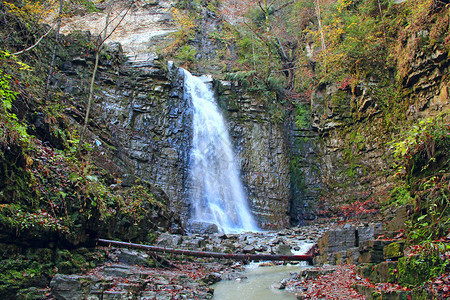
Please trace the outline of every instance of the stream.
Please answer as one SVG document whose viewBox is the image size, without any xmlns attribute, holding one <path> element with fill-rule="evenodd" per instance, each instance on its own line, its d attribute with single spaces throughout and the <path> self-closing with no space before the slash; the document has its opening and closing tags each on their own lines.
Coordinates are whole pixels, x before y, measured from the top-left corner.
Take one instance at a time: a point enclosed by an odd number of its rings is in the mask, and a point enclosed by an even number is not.
<svg viewBox="0 0 450 300">
<path fill-rule="evenodd" d="M 275 299 L 280 300 L 290 300 L 297 299 L 295 295 L 284 290 L 280 290 L 273 286 L 274 283 L 278 283 L 285 278 L 289 278 L 291 272 L 298 272 L 302 270 L 302 268 L 306 268 L 306 264 L 290 265 L 291 264 L 285 265 L 261 267 L 260 268 L 259 263 L 251 263 L 246 268 L 246 273 L 247 279 L 237 280 L 224 280 L 219 282 L 212 286 L 214 289 L 214 295 L 213 299 L 218 300 L 271 300 Z"/>
<path fill-rule="evenodd" d="M 223 280 L 213 285 L 214 293 L 213 300 L 271 300 L 275 299 L 280 300 L 290 300 L 297 299 L 295 295 L 285 290 L 281 290 L 276 287 L 280 281 L 291 277 L 290 274 L 294 272 L 298 273 L 309 266 L 305 261 L 294 265 L 290 264 L 271 266 L 260 266 L 260 263 L 251 263 L 246 266 L 246 279 L 236 280 Z M 312 246 L 312 243 L 299 243 L 300 249 L 297 251 L 292 251 L 292 254 L 297 255 L 305 254 Z"/>
</svg>

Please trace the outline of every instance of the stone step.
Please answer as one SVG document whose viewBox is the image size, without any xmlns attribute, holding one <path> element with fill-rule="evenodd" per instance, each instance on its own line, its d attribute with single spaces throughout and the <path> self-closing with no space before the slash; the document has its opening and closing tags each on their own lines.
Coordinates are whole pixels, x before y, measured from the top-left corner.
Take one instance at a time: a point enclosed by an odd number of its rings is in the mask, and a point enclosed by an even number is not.
<svg viewBox="0 0 450 300">
<path fill-rule="evenodd" d="M 409 292 L 407 291 L 398 290 L 387 292 L 379 292 L 375 287 L 371 287 L 364 285 L 360 284 L 356 284 L 354 287 L 358 292 L 364 296 L 366 300 L 377 300 L 381 299 L 386 300 L 403 300 L 408 299 Z"/>
<path fill-rule="evenodd" d="M 364 278 L 368 278 L 371 282 L 384 283 L 392 283 L 396 282 L 397 278 L 395 270 L 396 270 L 399 262 L 393 261 L 385 261 L 375 265 L 368 263 L 363 264 L 359 265 L 356 269 L 356 273 L 360 276 Z"/>
</svg>

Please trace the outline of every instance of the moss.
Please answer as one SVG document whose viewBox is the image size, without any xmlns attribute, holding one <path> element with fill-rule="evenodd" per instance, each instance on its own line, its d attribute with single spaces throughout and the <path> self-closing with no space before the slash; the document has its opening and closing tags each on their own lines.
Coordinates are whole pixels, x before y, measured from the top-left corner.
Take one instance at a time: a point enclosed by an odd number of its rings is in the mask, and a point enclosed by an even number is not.
<svg viewBox="0 0 450 300">
<path fill-rule="evenodd" d="M 383 254 L 385 259 L 393 259 L 398 258 L 403 256 L 404 242 L 402 241 L 398 241 L 400 242 L 394 242 L 388 245 L 383 248 Z"/>
<path fill-rule="evenodd" d="M 48 292 L 48 290 L 46 289 L 39 289 L 35 287 L 30 287 L 32 288 L 23 289 L 19 290 L 16 295 L 19 299 L 30 300 L 38 300 L 45 299 L 46 295 Z"/>
<path fill-rule="evenodd" d="M 408 294 L 412 297 L 409 299 L 420 300 L 429 300 L 430 298 L 430 291 L 427 290 L 423 288 L 417 288 L 415 289 L 414 289 Z"/>
<path fill-rule="evenodd" d="M 430 279 L 443 273 L 448 263 L 439 257 L 439 254 L 432 251 L 428 251 L 420 255 L 410 256 L 400 258 L 398 266 L 399 282 L 402 285 L 410 287 L 413 286 L 418 286 Z"/>
<path fill-rule="evenodd" d="M 15 298 L 10 295 L 14 295 L 19 289 L 30 286 L 41 287 L 46 287 L 49 279 L 48 274 L 51 269 L 51 264 L 44 264 L 41 262 L 25 259 L 23 255 L 14 256 L 14 259 L 9 259 L 1 261 L 0 274 L 0 282 L 4 283 L 0 287 L 0 297 L 8 299 Z"/>
</svg>

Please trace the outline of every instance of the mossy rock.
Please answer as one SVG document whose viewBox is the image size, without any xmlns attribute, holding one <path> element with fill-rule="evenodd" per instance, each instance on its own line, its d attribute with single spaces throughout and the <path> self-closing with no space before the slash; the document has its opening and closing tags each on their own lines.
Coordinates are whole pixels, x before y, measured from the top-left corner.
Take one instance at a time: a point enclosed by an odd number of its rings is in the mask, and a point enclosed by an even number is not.
<svg viewBox="0 0 450 300">
<path fill-rule="evenodd" d="M 56 265 L 57 268 L 59 273 L 64 274 L 70 274 L 74 272 L 75 268 L 71 262 L 69 261 L 62 261 Z"/>
<path fill-rule="evenodd" d="M 52 249 L 46 248 L 30 248 L 25 251 L 25 255 L 27 259 L 31 260 L 35 260 L 41 263 L 47 263 L 51 262 L 53 255 L 54 251 Z"/>
<path fill-rule="evenodd" d="M 403 241 L 398 241 L 400 242 L 395 242 L 388 245 L 383 248 L 383 254 L 385 259 L 396 259 L 401 257 L 404 255 L 403 253 L 405 242 Z"/>
<path fill-rule="evenodd" d="M 409 256 L 400 258 L 398 266 L 399 284 L 407 286 L 418 286 L 422 284 L 428 280 L 432 278 L 442 274 L 445 270 L 448 263 L 439 257 L 438 254 L 428 252 L 421 255 Z"/>
<path fill-rule="evenodd" d="M 19 299 L 30 300 L 38 300 L 45 299 L 46 295 L 48 291 L 47 289 L 39 289 L 35 287 L 30 287 L 32 288 L 23 289 L 17 292 L 17 296 Z"/>
<path fill-rule="evenodd" d="M 357 272 L 361 277 L 368 278 L 371 282 L 386 283 L 393 283 L 397 281 L 397 279 L 393 271 L 393 270 L 397 268 L 397 262 L 393 261 L 385 261 L 387 262 L 382 262 L 378 264 L 362 264 L 357 268 Z"/>
</svg>

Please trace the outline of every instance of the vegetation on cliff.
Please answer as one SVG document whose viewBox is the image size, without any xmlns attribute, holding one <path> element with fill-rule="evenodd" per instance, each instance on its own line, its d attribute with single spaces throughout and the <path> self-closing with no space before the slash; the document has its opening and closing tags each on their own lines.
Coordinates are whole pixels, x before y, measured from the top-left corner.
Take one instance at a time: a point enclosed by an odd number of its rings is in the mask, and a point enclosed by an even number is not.
<svg viewBox="0 0 450 300">
<path fill-rule="evenodd" d="M 332 173 L 320 193 L 322 197 L 314 213 L 318 216 L 352 218 L 366 218 L 379 213 L 388 221 L 396 207 L 406 206 L 408 213 L 405 226 L 408 245 L 418 257 L 405 258 L 399 266 L 403 284 L 417 284 L 446 271 L 445 253 L 449 250 L 444 238 L 450 233 L 449 181 L 450 125 L 449 120 L 448 77 L 450 41 L 449 36 L 449 2 L 444 0 L 396 1 L 380 0 L 356 1 L 352 0 L 294 1 L 223 1 L 216 7 L 197 1 L 180 1 L 182 8 L 205 15 L 208 11 L 221 17 L 224 23 L 212 36 L 227 51 L 217 52 L 218 60 L 211 63 L 220 64 L 227 79 L 239 82 L 249 90 L 262 93 L 270 104 L 274 100 L 287 110 L 281 119 L 288 123 L 290 117 L 299 128 L 316 130 L 321 137 L 315 141 L 326 144 L 316 149 L 334 148 L 335 154 Z M 306 189 L 299 159 L 294 156 L 292 166 L 299 189 Z M 202 29 L 191 25 L 189 37 L 183 42 L 197 53 L 201 53 L 201 48 L 196 48 L 195 37 Z M 420 279 L 408 280 L 416 264 L 428 270 Z"/>
<path fill-rule="evenodd" d="M 100 236 L 144 242 L 152 242 L 156 237 L 155 231 L 168 231 L 171 218 L 164 193 L 147 182 L 137 180 L 134 185 L 122 184 L 110 159 L 108 164 L 99 152 L 94 150 L 95 142 L 91 140 L 79 145 L 79 133 L 82 120 L 80 112 L 87 106 L 87 92 L 78 97 L 64 92 L 58 88 L 58 81 L 64 74 L 60 72 L 65 59 L 84 53 L 84 59 L 93 61 L 93 40 L 83 34 L 60 38 L 56 48 L 56 71 L 50 75 L 50 89 L 45 89 L 54 43 L 50 38 L 39 39 L 51 28 L 40 23 L 39 17 L 46 12 L 43 7 L 48 3 L 37 1 L 0 2 L 0 40 L 0 155 L 0 246 L 1 274 L 0 297 L 10 299 L 16 297 L 18 292 L 30 286 L 47 287 L 50 277 L 57 273 L 69 273 L 93 267 L 98 262 L 102 261 L 101 254 L 80 247 L 94 245 L 96 237 Z M 12 54 L 34 45 L 32 49 L 16 55 Z M 102 61 L 113 59 L 103 52 Z M 81 78 L 88 78 L 88 74 L 80 74 Z"/>
</svg>

